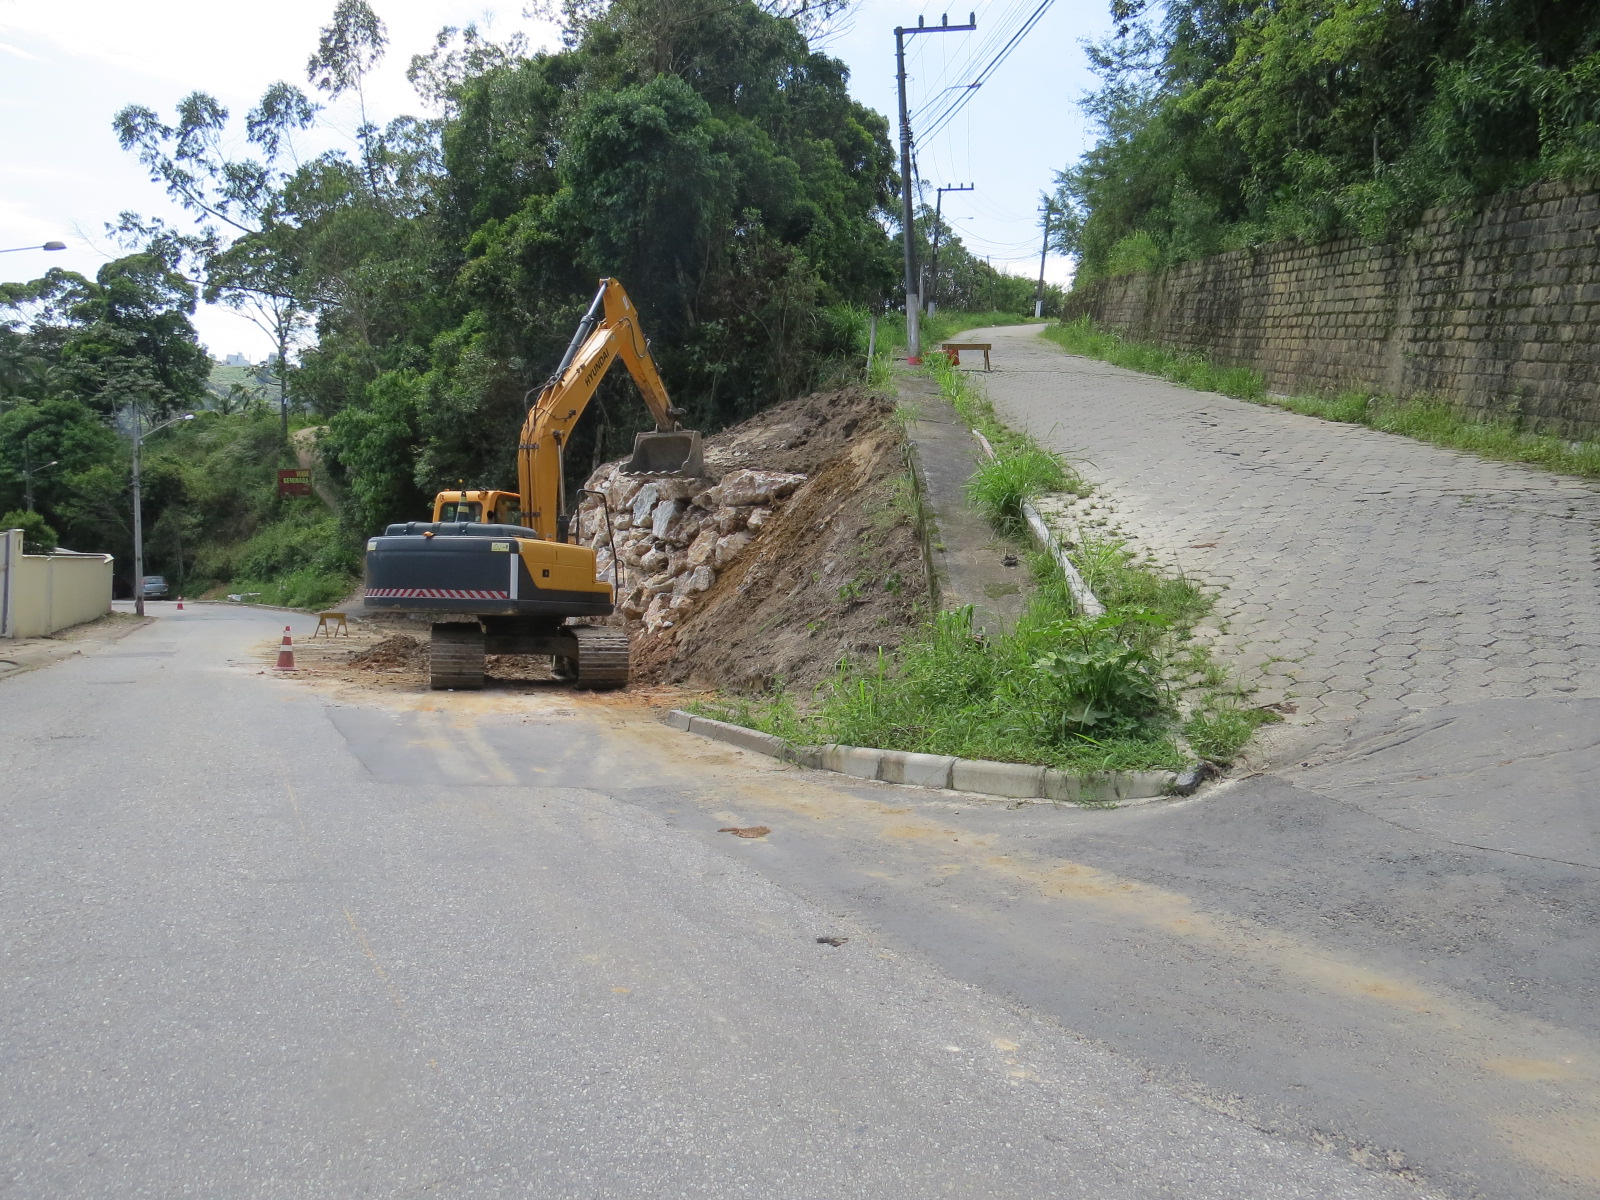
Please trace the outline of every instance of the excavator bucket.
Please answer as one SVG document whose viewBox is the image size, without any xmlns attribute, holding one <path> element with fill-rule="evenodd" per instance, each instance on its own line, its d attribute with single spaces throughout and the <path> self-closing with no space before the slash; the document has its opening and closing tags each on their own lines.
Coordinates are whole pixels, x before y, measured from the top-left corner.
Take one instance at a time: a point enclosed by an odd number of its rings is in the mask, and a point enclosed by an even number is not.
<svg viewBox="0 0 1600 1200">
<path fill-rule="evenodd" d="M 623 473 L 638 474 L 672 474 L 699 475 L 703 468 L 701 432 L 686 430 L 637 433 L 633 456 L 622 467 Z"/>
</svg>

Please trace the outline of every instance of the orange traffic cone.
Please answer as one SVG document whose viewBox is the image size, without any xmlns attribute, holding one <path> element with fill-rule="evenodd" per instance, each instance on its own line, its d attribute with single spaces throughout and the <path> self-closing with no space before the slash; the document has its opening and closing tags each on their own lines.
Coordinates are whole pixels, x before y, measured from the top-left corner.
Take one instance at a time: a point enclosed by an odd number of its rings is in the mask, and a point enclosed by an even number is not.
<svg viewBox="0 0 1600 1200">
<path fill-rule="evenodd" d="M 183 597 L 180 595 L 177 599 L 177 603 L 176 607 L 177 611 L 183 611 L 184 609 Z"/>
<path fill-rule="evenodd" d="M 286 625 L 275 669 L 281 671 L 292 671 L 296 669 L 294 659 L 290 627 Z"/>
</svg>

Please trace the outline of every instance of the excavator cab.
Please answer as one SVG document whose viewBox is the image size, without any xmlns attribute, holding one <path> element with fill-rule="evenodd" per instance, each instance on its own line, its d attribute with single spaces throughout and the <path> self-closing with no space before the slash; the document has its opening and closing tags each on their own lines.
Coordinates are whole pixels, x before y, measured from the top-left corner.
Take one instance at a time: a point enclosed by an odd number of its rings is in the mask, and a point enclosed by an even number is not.
<svg viewBox="0 0 1600 1200">
<path fill-rule="evenodd" d="M 521 526 L 522 522 L 520 495 L 515 492 L 496 490 L 458 490 L 439 492 L 435 498 L 433 522 L 462 522 Z"/>
</svg>

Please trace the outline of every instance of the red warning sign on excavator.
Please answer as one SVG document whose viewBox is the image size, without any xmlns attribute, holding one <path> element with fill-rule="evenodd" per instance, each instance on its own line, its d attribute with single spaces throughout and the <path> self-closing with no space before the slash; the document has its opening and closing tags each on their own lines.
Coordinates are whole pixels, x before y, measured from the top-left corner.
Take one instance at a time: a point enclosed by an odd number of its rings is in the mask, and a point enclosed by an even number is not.
<svg viewBox="0 0 1600 1200">
<path fill-rule="evenodd" d="M 278 469 L 278 493 L 280 497 L 309 497 L 313 495 L 311 468 Z"/>
</svg>

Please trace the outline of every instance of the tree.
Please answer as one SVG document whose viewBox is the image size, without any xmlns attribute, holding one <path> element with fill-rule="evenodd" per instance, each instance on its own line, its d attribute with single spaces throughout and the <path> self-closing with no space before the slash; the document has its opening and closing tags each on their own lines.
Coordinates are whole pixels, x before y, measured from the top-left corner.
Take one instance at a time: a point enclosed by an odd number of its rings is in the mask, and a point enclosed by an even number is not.
<svg viewBox="0 0 1600 1200">
<path fill-rule="evenodd" d="M 551 370 L 601 275 L 622 277 L 635 297 L 671 391 L 693 419 L 714 427 L 811 386 L 830 357 L 853 350 L 853 329 L 834 310 L 871 301 L 892 286 L 896 261 L 883 224 L 896 187 L 885 119 L 850 100 L 843 65 L 810 49 L 803 30 L 831 5 L 734 3 L 709 7 L 690 0 L 626 0 L 570 8 L 565 50 L 530 56 L 517 40 L 494 44 L 474 29 L 442 31 L 431 52 L 413 59 L 410 75 L 435 117 L 394 119 L 379 130 L 365 106 L 364 79 L 387 48 L 387 34 L 367 3 L 340 0 L 307 67 L 312 86 L 329 99 L 354 91 L 363 108 L 358 156 L 332 152 L 301 161 L 289 151 L 317 107 L 282 84 L 246 120 L 247 153 L 226 152 L 227 109 L 203 94 L 187 98 L 170 124 L 137 107 L 118 115 L 118 136 L 198 224 L 180 243 L 207 296 L 258 309 L 283 347 L 303 329 L 297 364 L 284 363 L 280 392 L 328 422 L 325 459 L 362 530 L 414 513 L 427 493 L 458 478 L 504 482 L 528 395 Z M 627 389 L 617 381 L 574 437 L 573 467 L 605 444 L 601 409 Z M 627 437 L 633 424 L 619 418 L 610 436 Z"/>
<path fill-rule="evenodd" d="M 306 69 L 309 82 L 332 99 L 352 90 L 356 93 L 361 114 L 358 134 L 363 150 L 363 161 L 369 186 L 375 196 L 378 190 L 374 143 L 376 130 L 368 118 L 364 89 L 364 77 L 381 61 L 387 46 L 387 28 L 365 0 L 339 0 L 330 23 L 321 30 L 318 49 L 308 60 Z"/>
<path fill-rule="evenodd" d="M 1600 8 L 1538 0 L 1467 4 L 1411 0 L 1286 0 L 1268 5 L 1232 0 L 1170 0 L 1157 21 L 1139 0 L 1117 0 L 1115 35 L 1091 51 L 1103 85 L 1086 106 L 1102 132 L 1098 144 L 1061 176 L 1057 202 L 1067 210 L 1058 247 L 1080 257 L 1079 280 L 1279 238 L 1317 240 L 1348 233 L 1375 239 L 1394 236 L 1433 204 L 1464 209 L 1480 197 L 1543 179 L 1600 172 Z"/>
<path fill-rule="evenodd" d="M 57 548 L 59 541 L 57 534 L 37 512 L 13 510 L 0 515 L 0 530 L 19 529 L 23 530 L 23 551 L 28 554 L 50 554 Z"/>
</svg>

